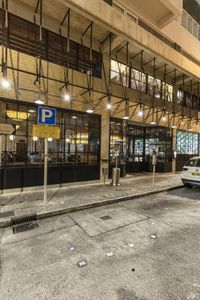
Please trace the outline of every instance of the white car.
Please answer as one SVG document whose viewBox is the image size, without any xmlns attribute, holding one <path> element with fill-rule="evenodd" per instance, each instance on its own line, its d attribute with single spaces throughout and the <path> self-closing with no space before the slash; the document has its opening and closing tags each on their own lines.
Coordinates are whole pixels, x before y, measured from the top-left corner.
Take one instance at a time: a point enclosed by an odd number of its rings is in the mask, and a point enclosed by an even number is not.
<svg viewBox="0 0 200 300">
<path fill-rule="evenodd" d="M 191 188 L 194 186 L 200 186 L 200 157 L 193 157 L 184 165 L 181 177 L 182 181 L 184 185 L 185 186 Z"/>
</svg>

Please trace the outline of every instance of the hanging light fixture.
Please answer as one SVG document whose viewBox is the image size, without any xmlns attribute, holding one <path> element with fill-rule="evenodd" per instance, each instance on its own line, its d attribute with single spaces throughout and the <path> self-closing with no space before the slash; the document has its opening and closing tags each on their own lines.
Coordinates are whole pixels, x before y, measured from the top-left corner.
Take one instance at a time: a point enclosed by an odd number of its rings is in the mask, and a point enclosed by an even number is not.
<svg viewBox="0 0 200 300">
<path fill-rule="evenodd" d="M 144 110 L 142 105 L 140 105 L 140 109 L 138 113 L 139 118 L 140 117 L 143 117 L 144 115 Z"/>
<path fill-rule="evenodd" d="M 94 113 L 93 109 L 90 107 L 89 106 L 86 110 L 86 113 L 90 114 Z"/>
<path fill-rule="evenodd" d="M 69 92 L 68 91 L 63 94 L 63 98 L 66 102 L 70 102 L 71 100 L 71 96 Z"/>
<path fill-rule="evenodd" d="M 51 138 L 50 136 L 48 139 L 49 142 L 52 142 L 53 140 L 52 136 Z"/>
<path fill-rule="evenodd" d="M 32 109 L 29 109 L 28 112 L 31 113 L 36 113 L 36 111 Z"/>
<path fill-rule="evenodd" d="M 37 99 L 36 101 L 35 99 L 35 103 L 39 105 L 43 105 L 44 103 L 45 102 L 41 99 Z"/>
<path fill-rule="evenodd" d="M 129 109 L 128 102 L 126 99 L 125 110 L 125 115 L 123 117 L 124 120 L 128 120 L 129 118 Z"/>
<path fill-rule="evenodd" d="M 36 141 L 34 142 L 38 141 L 38 137 L 34 136 L 33 137 L 33 141 Z"/>
<path fill-rule="evenodd" d="M 106 106 L 107 110 L 111 110 L 112 108 L 112 104 L 111 103 L 107 103 Z"/>
<path fill-rule="evenodd" d="M 107 110 L 111 110 L 112 109 L 111 96 L 110 92 L 109 92 L 107 100 L 106 108 Z"/>
<path fill-rule="evenodd" d="M 94 111 L 92 107 L 91 95 L 91 91 L 89 91 L 88 105 L 86 109 L 86 113 L 90 114 L 94 113 Z"/>
<path fill-rule="evenodd" d="M 4 89 L 9 89 L 11 86 L 10 82 L 6 77 L 2 77 L 1 81 L 0 84 L 1 82 L 1 87 Z"/>
</svg>

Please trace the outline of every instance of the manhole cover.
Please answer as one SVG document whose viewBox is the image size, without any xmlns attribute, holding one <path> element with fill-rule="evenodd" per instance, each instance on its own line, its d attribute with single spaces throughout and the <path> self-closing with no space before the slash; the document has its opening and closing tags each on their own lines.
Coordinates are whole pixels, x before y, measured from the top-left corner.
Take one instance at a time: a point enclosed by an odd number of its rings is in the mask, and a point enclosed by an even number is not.
<svg viewBox="0 0 200 300">
<path fill-rule="evenodd" d="M 13 232 L 14 234 L 19 233 L 26 231 L 32 230 L 37 228 L 40 226 L 35 222 L 30 222 L 28 223 L 20 224 L 13 226 Z"/>
<path fill-rule="evenodd" d="M 15 215 L 14 214 L 14 212 L 12 211 L 8 211 L 6 212 L 0 212 L 0 218 L 4 218 L 7 217 Z"/>
<path fill-rule="evenodd" d="M 100 217 L 100 219 L 105 220 L 113 219 L 112 218 L 112 217 L 108 215 Z"/>
</svg>

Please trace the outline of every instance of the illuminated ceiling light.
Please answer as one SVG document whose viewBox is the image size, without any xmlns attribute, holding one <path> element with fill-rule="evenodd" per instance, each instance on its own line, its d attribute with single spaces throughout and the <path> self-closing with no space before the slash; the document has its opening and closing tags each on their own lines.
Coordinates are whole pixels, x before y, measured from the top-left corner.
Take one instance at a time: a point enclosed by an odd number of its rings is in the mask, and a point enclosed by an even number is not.
<svg viewBox="0 0 200 300">
<path fill-rule="evenodd" d="M 70 138 L 67 138 L 65 139 L 66 143 L 70 143 Z"/>
<path fill-rule="evenodd" d="M 155 121 L 151 121 L 150 124 L 152 125 L 156 125 L 156 122 Z"/>
<path fill-rule="evenodd" d="M 165 121 L 163 122 L 167 121 L 167 117 L 165 116 L 163 116 L 162 119 L 162 121 Z"/>
<path fill-rule="evenodd" d="M 182 121 L 181 124 L 182 126 L 184 123 L 184 121 Z"/>
<path fill-rule="evenodd" d="M 66 102 L 70 102 L 71 98 L 71 97 L 70 93 L 66 92 L 63 94 L 63 97 Z"/>
<path fill-rule="evenodd" d="M 189 128 L 188 131 L 192 131 L 192 128 Z"/>
<path fill-rule="evenodd" d="M 176 125 L 172 125 L 171 128 L 176 128 Z"/>
<path fill-rule="evenodd" d="M 53 138 L 51 137 L 49 137 L 48 140 L 50 142 L 52 142 Z"/>
<path fill-rule="evenodd" d="M 43 105 L 44 103 L 44 101 L 40 99 L 36 99 L 38 100 L 35 100 L 35 103 L 39 105 Z"/>
<path fill-rule="evenodd" d="M 125 115 L 123 116 L 123 120 L 129 120 L 129 104 L 127 100 L 126 99 L 125 108 Z"/>
<path fill-rule="evenodd" d="M 1 87 L 4 89 L 8 89 L 12 86 L 11 85 L 9 81 L 6 77 L 3 77 L 1 80 Z"/>
<path fill-rule="evenodd" d="M 36 111 L 32 109 L 29 109 L 28 112 L 31 113 L 36 113 Z"/>
<path fill-rule="evenodd" d="M 33 141 L 36 141 L 34 142 L 38 141 L 38 137 L 34 136 L 33 137 Z"/>
<path fill-rule="evenodd" d="M 15 136 L 13 135 L 9 135 L 9 138 L 12 142 L 15 138 Z"/>
<path fill-rule="evenodd" d="M 144 111 L 142 110 L 141 109 L 138 113 L 138 116 L 142 117 L 144 115 Z"/>
<path fill-rule="evenodd" d="M 93 109 L 89 107 L 89 108 L 86 109 L 86 113 L 90 114 L 94 113 Z"/>
<path fill-rule="evenodd" d="M 77 119 L 77 116 L 73 115 L 72 118 L 73 119 Z"/>
<path fill-rule="evenodd" d="M 108 102 L 106 105 L 107 110 L 111 110 L 112 108 L 112 104 Z"/>
</svg>

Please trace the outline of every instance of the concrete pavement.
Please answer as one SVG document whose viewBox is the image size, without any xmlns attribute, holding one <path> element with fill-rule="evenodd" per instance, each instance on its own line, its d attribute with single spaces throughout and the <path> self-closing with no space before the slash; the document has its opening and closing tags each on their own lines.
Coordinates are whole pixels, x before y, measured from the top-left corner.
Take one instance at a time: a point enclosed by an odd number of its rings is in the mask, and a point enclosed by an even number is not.
<svg viewBox="0 0 200 300">
<path fill-rule="evenodd" d="M 1 275 L 0 300 L 108 300 L 200 300 L 200 254 L 199 250 L 200 246 L 199 232 L 200 226 L 200 189 L 195 188 L 191 189 L 181 188 L 173 190 L 104 206 L 69 213 L 37 221 L 39 226 L 34 230 L 13 234 L 11 227 L 0 228 L 1 262 L 0 271 Z M 78 263 L 86 260 L 86 266 L 80 268 Z"/>
<path fill-rule="evenodd" d="M 93 182 L 95 183 L 82 183 L 78 185 L 70 185 L 60 188 L 53 188 L 49 187 L 48 194 L 48 204 L 46 207 L 43 203 L 43 192 L 40 187 L 40 190 L 27 191 L 22 193 L 13 193 L 5 194 L 0 196 L 0 227 L 8 226 L 11 225 L 13 219 L 17 218 L 21 218 L 35 214 L 37 219 L 48 217 L 60 214 L 103 205 L 131 199 L 168 190 L 174 188 L 182 186 L 182 183 L 179 174 L 173 174 L 170 173 L 166 174 L 156 174 L 155 183 L 156 184 L 152 185 L 152 176 L 149 174 L 137 174 L 121 179 L 120 187 L 112 187 L 108 181 L 104 187 L 101 183 Z"/>
</svg>

